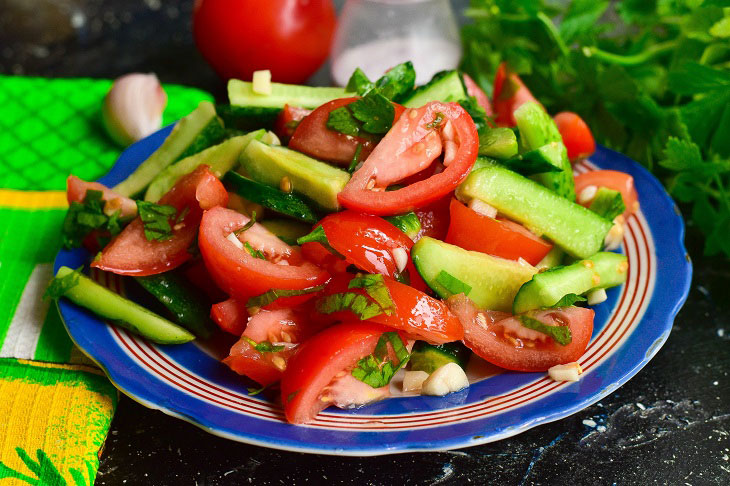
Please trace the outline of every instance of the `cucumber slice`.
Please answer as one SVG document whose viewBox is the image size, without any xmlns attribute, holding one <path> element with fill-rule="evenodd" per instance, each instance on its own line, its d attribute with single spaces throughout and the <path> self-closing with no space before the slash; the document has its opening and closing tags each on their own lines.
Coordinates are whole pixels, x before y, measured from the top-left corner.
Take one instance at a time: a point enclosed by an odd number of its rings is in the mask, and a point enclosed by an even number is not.
<svg viewBox="0 0 730 486">
<path fill-rule="evenodd" d="M 587 258 L 601 250 L 605 236 L 612 227 L 612 223 L 589 210 L 556 194 L 535 182 L 505 168 L 495 164 L 486 166 L 470 173 L 466 180 L 457 188 L 456 194 L 459 199 L 467 202 L 473 198 L 479 199 L 494 207 L 507 217 L 523 224 L 537 234 L 546 236 L 572 256 L 579 258 Z"/>
<path fill-rule="evenodd" d="M 238 194 L 249 201 L 250 201 L 280 213 L 308 223 L 316 223 L 319 219 L 306 200 L 297 194 L 284 192 L 270 186 L 247 178 L 235 172 L 229 172 L 222 178 L 226 188 Z"/>
<path fill-rule="evenodd" d="M 537 269 L 540 270 L 552 268 L 561 265 L 565 256 L 565 252 L 558 246 L 554 246 L 536 266 Z"/>
<path fill-rule="evenodd" d="M 510 311 L 515 295 L 524 282 L 529 281 L 538 270 L 530 265 L 495 257 L 484 253 L 466 250 L 429 237 L 423 237 L 412 247 L 411 256 L 417 270 L 427 284 L 442 298 L 447 298 L 461 290 L 479 307 L 484 309 Z M 455 286 L 444 279 L 444 275 L 460 284 Z"/>
<path fill-rule="evenodd" d="M 274 187 L 279 187 L 282 178 L 288 177 L 293 191 L 303 195 L 315 202 L 324 210 L 335 211 L 340 208 L 337 197 L 349 180 L 351 175 L 347 172 L 284 147 L 268 145 L 258 141 L 252 141 L 241 154 L 240 162 L 244 170 L 255 180 Z"/>
<path fill-rule="evenodd" d="M 199 337 L 205 338 L 209 337 L 215 327 L 209 316 L 211 303 L 201 298 L 201 293 L 191 285 L 176 272 L 172 271 L 143 277 L 135 277 L 135 280 L 169 310 L 175 317 L 176 322 L 192 332 Z"/>
<path fill-rule="evenodd" d="M 524 176 L 530 176 L 543 173 L 552 172 L 558 172 L 563 169 L 555 165 L 555 161 L 559 161 L 562 157 L 562 153 L 565 149 L 563 145 L 557 142 L 553 142 L 539 148 L 500 162 L 506 167 Z"/>
<path fill-rule="evenodd" d="M 281 111 L 280 107 L 235 106 L 224 104 L 220 104 L 216 106 L 216 111 L 227 129 L 235 129 L 243 131 L 250 131 L 262 128 L 272 129 L 278 116 Z"/>
<path fill-rule="evenodd" d="M 562 196 L 575 202 L 575 191 L 572 167 L 568 158 L 566 149 L 556 125 L 542 106 L 535 102 L 527 102 L 514 111 L 514 115 L 520 134 L 522 144 L 526 150 L 536 150 L 546 145 L 555 144 L 556 148 L 545 152 L 546 160 L 556 167 L 560 169 L 560 172 L 549 172 L 536 174 L 533 179 Z"/>
<path fill-rule="evenodd" d="M 149 186 L 143 198 L 147 201 L 156 202 L 166 193 L 170 190 L 181 177 L 191 172 L 201 165 L 206 164 L 210 166 L 210 170 L 219 178 L 237 165 L 241 153 L 251 140 L 262 138 L 266 132 L 263 129 L 244 135 L 231 138 L 220 144 L 215 145 L 184 159 L 168 167 L 158 174 Z"/>
<path fill-rule="evenodd" d="M 263 95 L 254 92 L 252 83 L 234 79 L 228 81 L 227 90 L 230 103 L 233 107 L 251 107 L 274 108 L 282 109 L 287 104 L 294 106 L 313 109 L 331 100 L 344 97 L 348 95 L 344 88 L 330 87 L 313 87 L 275 83 L 271 83 L 271 94 Z"/>
<path fill-rule="evenodd" d="M 416 214 L 412 211 L 404 214 L 386 217 L 384 219 L 394 225 L 409 237 L 409 238 L 414 239 L 417 234 L 421 231 L 421 223 Z"/>
<path fill-rule="evenodd" d="M 534 309 L 553 306 L 564 296 L 570 294 L 581 295 L 596 289 L 613 287 L 626 281 L 628 265 L 626 256 L 621 254 L 608 252 L 598 252 L 589 259 L 578 261 L 570 265 L 562 267 L 557 267 L 535 275 L 530 281 L 522 285 L 514 299 L 513 308 L 513 313 L 518 314 Z"/>
<path fill-rule="evenodd" d="M 219 142 L 225 137 L 225 131 L 212 103 L 203 100 L 195 110 L 185 117 L 178 121 L 170 134 L 159 148 L 154 152 L 131 174 L 123 181 L 115 186 L 113 190 L 122 195 L 129 197 L 136 195 L 145 189 L 162 170 L 184 157 L 191 155 Z"/>
<path fill-rule="evenodd" d="M 297 239 L 311 232 L 311 225 L 295 221 L 284 219 L 266 219 L 260 223 L 288 245 L 297 245 Z"/>
<path fill-rule="evenodd" d="M 137 304 L 100 285 L 83 275 L 78 274 L 78 284 L 64 291 L 63 296 L 80 306 L 85 307 L 101 317 L 112 320 L 116 324 L 157 343 L 164 344 L 178 344 L 188 342 L 196 338 L 195 336 L 183 328 Z M 56 279 L 63 279 L 75 271 L 62 265 L 56 274 Z"/>
<path fill-rule="evenodd" d="M 498 159 L 508 159 L 517 155 L 518 151 L 518 146 L 516 134 L 512 129 L 503 127 L 489 129 L 479 136 L 479 155 L 492 157 Z"/>
<path fill-rule="evenodd" d="M 424 371 L 430 374 L 442 366 L 452 362 L 458 364 L 462 369 L 466 369 L 471 353 L 471 352 L 465 345 L 460 342 L 447 343 L 435 346 L 422 341 L 415 341 L 409 362 L 409 368 L 413 371 Z"/>
<path fill-rule="evenodd" d="M 589 207 L 590 210 L 611 221 L 626 210 L 626 207 L 620 192 L 604 187 L 599 187 L 595 196 Z"/>
<path fill-rule="evenodd" d="M 440 101 L 444 102 L 459 101 L 468 98 L 467 91 L 461 78 L 461 74 L 456 70 L 439 72 L 426 84 L 418 88 L 402 103 L 405 107 L 414 108 L 420 107 L 431 101 Z"/>
</svg>

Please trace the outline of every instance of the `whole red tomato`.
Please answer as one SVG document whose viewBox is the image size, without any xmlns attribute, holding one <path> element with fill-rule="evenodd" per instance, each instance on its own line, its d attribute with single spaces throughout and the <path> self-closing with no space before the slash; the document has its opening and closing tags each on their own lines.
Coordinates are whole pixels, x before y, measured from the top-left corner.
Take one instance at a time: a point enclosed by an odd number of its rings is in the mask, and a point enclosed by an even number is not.
<svg viewBox="0 0 730 486">
<path fill-rule="evenodd" d="M 272 78 L 276 81 L 288 83 L 301 83 L 313 74 L 327 58 L 336 23 L 335 10 L 330 0 L 197 0 L 193 15 L 193 31 L 197 47 L 219 75 L 226 79 L 233 78 L 250 80 L 254 71 L 268 69 L 272 72 Z"/>
</svg>

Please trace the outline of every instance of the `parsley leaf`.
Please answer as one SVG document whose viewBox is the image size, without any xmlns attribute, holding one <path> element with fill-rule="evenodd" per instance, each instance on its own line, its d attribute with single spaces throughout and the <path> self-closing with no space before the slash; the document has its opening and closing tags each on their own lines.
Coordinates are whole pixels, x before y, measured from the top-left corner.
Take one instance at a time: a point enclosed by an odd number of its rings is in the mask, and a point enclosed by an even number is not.
<svg viewBox="0 0 730 486">
<path fill-rule="evenodd" d="M 377 303 L 386 315 L 392 315 L 396 310 L 395 304 L 391 296 L 388 288 L 385 284 L 383 276 L 379 274 L 361 274 L 349 281 L 348 288 L 350 289 L 357 288 L 364 289 L 367 294 Z"/>
<path fill-rule="evenodd" d="M 358 144 L 352 159 L 347 169 L 348 172 L 352 174 L 356 170 L 358 165 L 360 161 L 360 157 L 362 150 L 363 145 L 362 144 Z"/>
<path fill-rule="evenodd" d="M 261 353 L 274 352 L 279 352 L 284 350 L 286 346 L 280 345 L 273 345 L 270 341 L 266 340 L 258 343 L 252 339 L 246 336 L 242 336 L 243 339 L 256 350 Z"/>
<path fill-rule="evenodd" d="M 358 67 L 355 70 L 348 81 L 345 89 L 347 92 L 351 92 L 356 93 L 361 96 L 371 90 L 376 85 L 370 81 L 366 74 Z"/>
<path fill-rule="evenodd" d="M 392 68 L 380 78 L 376 81 L 375 86 L 379 93 L 389 100 L 398 101 L 402 101 L 406 96 L 410 94 L 414 87 L 416 78 L 416 73 L 413 65 L 409 60 L 407 62 L 397 65 Z"/>
<path fill-rule="evenodd" d="M 572 342 L 572 335 L 569 326 L 554 326 L 545 324 L 538 320 L 522 314 L 519 319 L 524 327 L 534 330 L 547 335 L 560 345 L 565 346 Z"/>
<path fill-rule="evenodd" d="M 81 275 L 81 269 L 84 267 L 80 267 L 63 277 L 54 277 L 49 283 L 43 296 L 43 300 L 48 299 L 57 299 L 63 296 L 72 288 L 78 285 Z"/>
<path fill-rule="evenodd" d="M 397 332 L 387 332 L 382 334 L 377 343 L 374 352 L 366 357 L 358 361 L 357 365 L 351 372 L 352 376 L 374 388 L 378 388 L 388 385 L 395 373 L 407 363 L 411 357 Z M 398 360 L 395 364 L 387 359 L 388 355 L 387 343 L 390 343 Z"/>
<path fill-rule="evenodd" d="M 317 311 L 323 314 L 330 314 L 342 311 L 349 311 L 356 315 L 360 320 L 366 320 L 374 317 L 383 314 L 384 310 L 376 303 L 369 300 L 366 296 L 353 292 L 347 292 L 328 295 L 317 301 L 316 305 Z"/>
<path fill-rule="evenodd" d="M 354 117 L 347 106 L 343 106 L 330 112 L 326 125 L 328 129 L 352 136 L 360 136 L 360 131 L 361 123 L 356 119 Z"/>
<path fill-rule="evenodd" d="M 255 258 L 259 259 L 266 260 L 266 256 L 265 255 L 262 251 L 254 249 L 250 243 L 246 241 L 243 244 L 244 247 L 249 254 Z"/>
<path fill-rule="evenodd" d="M 328 240 L 325 232 L 323 226 L 317 226 L 308 234 L 301 237 L 296 240 L 297 244 L 301 245 L 305 243 L 316 242 L 321 244 L 329 251 L 340 258 L 344 259 L 344 257 L 331 246 Z"/>
<path fill-rule="evenodd" d="M 234 231 L 233 230 L 234 235 L 238 236 L 242 233 L 253 227 L 256 222 L 256 211 L 253 211 L 250 220 L 242 227 Z"/>
<path fill-rule="evenodd" d="M 546 308 L 554 308 L 567 307 L 572 306 L 578 302 L 582 302 L 587 300 L 585 297 L 571 293 L 567 294 L 557 301 L 556 303 L 549 307 L 543 307 Z"/>
<path fill-rule="evenodd" d="M 319 292 L 324 289 L 325 285 L 321 285 L 304 289 L 272 289 L 260 295 L 249 298 L 246 305 L 248 307 L 262 307 L 270 304 L 280 298 L 296 296 Z"/>
<path fill-rule="evenodd" d="M 88 189 L 82 202 L 73 201 L 70 205 L 63 222 L 62 229 L 62 238 L 63 246 L 68 249 L 80 247 L 84 239 L 94 230 L 108 231 L 111 236 L 118 234 L 122 228 L 120 219 L 121 211 L 116 211 L 110 216 L 104 213 L 103 192 L 94 190 Z"/>
<path fill-rule="evenodd" d="M 144 225 L 144 233 L 147 240 L 152 241 L 166 241 L 172 238 L 173 233 L 170 221 L 177 213 L 177 209 L 169 205 L 160 205 L 155 203 L 139 200 L 137 202 L 138 214 Z"/>
<path fill-rule="evenodd" d="M 362 98 L 347 105 L 353 116 L 362 123 L 361 129 L 372 134 L 385 134 L 392 126 L 395 114 L 395 110 L 393 105 L 384 95 L 372 91 Z"/>
</svg>

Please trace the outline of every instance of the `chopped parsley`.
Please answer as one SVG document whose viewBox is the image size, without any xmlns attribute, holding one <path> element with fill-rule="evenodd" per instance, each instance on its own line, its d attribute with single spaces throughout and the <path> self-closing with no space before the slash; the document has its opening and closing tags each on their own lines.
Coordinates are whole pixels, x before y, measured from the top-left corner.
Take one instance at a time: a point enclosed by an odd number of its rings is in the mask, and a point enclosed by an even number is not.
<svg viewBox="0 0 730 486">
<path fill-rule="evenodd" d="M 371 90 L 362 98 L 332 111 L 327 121 L 327 128 L 347 135 L 368 138 L 377 138 L 388 132 L 394 122 L 395 111 L 393 104 L 376 90 Z"/>
<path fill-rule="evenodd" d="M 588 300 L 586 298 L 579 295 L 573 294 L 575 293 L 571 293 L 564 296 L 560 299 L 554 304 L 547 308 L 551 308 L 566 307 L 572 306 L 576 303 Z"/>
<path fill-rule="evenodd" d="M 468 295 L 472 288 L 471 286 L 462 281 L 450 274 L 444 270 L 442 270 L 437 276 L 435 280 L 450 293 L 454 295 L 462 293 Z"/>
<path fill-rule="evenodd" d="M 323 314 L 330 314 L 342 311 L 349 311 L 356 315 L 360 320 L 366 320 L 375 317 L 384 313 L 384 311 L 379 304 L 373 302 L 365 296 L 354 292 L 347 292 L 343 293 L 337 293 L 326 296 L 318 300 L 316 305 L 317 311 Z"/>
<path fill-rule="evenodd" d="M 234 231 L 233 230 L 234 235 L 238 236 L 242 233 L 248 230 L 252 227 L 253 227 L 256 222 L 256 211 L 254 211 L 253 210 L 251 219 L 242 227 Z"/>
<path fill-rule="evenodd" d="M 178 210 L 174 207 L 169 205 L 161 205 L 145 201 L 136 201 L 139 216 L 143 223 L 145 238 L 149 241 L 167 241 L 171 239 L 173 235 L 173 229 L 169 220 L 176 216 Z"/>
<path fill-rule="evenodd" d="M 351 76 L 345 88 L 347 92 L 357 93 L 358 95 L 362 95 L 366 93 L 375 87 L 374 83 L 370 81 L 366 74 L 358 67 L 355 70 Z"/>
<path fill-rule="evenodd" d="M 252 297 L 247 301 L 247 307 L 263 307 L 271 303 L 280 298 L 298 296 L 318 292 L 324 289 L 325 285 L 321 285 L 304 289 L 272 289 L 260 295 Z"/>
<path fill-rule="evenodd" d="M 538 320 L 522 314 L 519 319 L 524 327 L 534 330 L 547 335 L 560 345 L 565 346 L 572 342 L 572 335 L 569 326 L 554 326 L 548 325 Z"/>
<path fill-rule="evenodd" d="M 68 249 L 80 247 L 84 239 L 93 231 L 98 230 L 106 232 L 113 236 L 119 233 L 123 227 L 120 220 L 121 211 L 117 211 L 110 216 L 104 213 L 103 209 L 105 204 L 102 191 L 88 189 L 82 202 L 72 201 L 63 222 L 62 231 L 62 242 L 64 247 Z"/>
<path fill-rule="evenodd" d="M 348 287 L 350 289 L 358 288 L 364 290 L 378 305 L 386 315 L 392 315 L 396 310 L 395 305 L 388 288 L 385 284 L 383 276 L 378 274 L 360 274 L 349 282 Z"/>
<path fill-rule="evenodd" d="M 250 243 L 248 242 L 244 242 L 243 245 L 246 250 L 249 254 L 255 258 L 259 259 L 266 260 L 266 256 L 265 255 L 262 251 L 254 249 Z"/>
<path fill-rule="evenodd" d="M 335 250 L 330 244 L 326 235 L 324 228 L 320 225 L 315 228 L 308 234 L 301 237 L 296 240 L 297 244 L 301 245 L 305 243 L 316 242 L 321 244 L 329 251 L 340 258 L 344 259 L 344 256 Z"/>
<path fill-rule="evenodd" d="M 250 396 L 254 396 L 259 394 L 269 387 L 267 386 L 269 385 L 258 388 L 248 387 L 247 389 L 249 397 Z"/>
<path fill-rule="evenodd" d="M 374 388 L 382 387 L 387 385 L 398 370 L 404 366 L 411 357 L 397 332 L 387 332 L 382 334 L 376 345 L 374 352 L 366 357 L 358 361 L 357 365 L 351 372 L 352 376 L 361 381 Z M 388 343 L 390 343 L 398 362 L 394 363 L 388 360 Z"/>
<path fill-rule="evenodd" d="M 356 169 L 360 161 L 360 157 L 362 150 L 363 145 L 362 144 L 358 144 L 352 159 L 349 165 L 347 170 L 349 173 L 353 173 Z"/>
<path fill-rule="evenodd" d="M 438 111 L 433 121 L 427 124 L 426 123 L 426 128 L 430 129 L 434 129 L 439 128 L 445 118 L 444 114 Z"/>
<path fill-rule="evenodd" d="M 387 99 L 395 101 L 401 101 L 407 97 L 413 90 L 415 84 L 416 74 L 412 63 L 409 61 L 393 67 L 374 83 L 370 81 L 366 74 L 359 68 L 354 71 L 349 80 L 346 87 L 346 91 L 350 92 L 354 92 L 362 96 L 372 91 L 376 91 L 383 95 Z"/>
<path fill-rule="evenodd" d="M 43 296 L 43 299 L 57 299 L 63 296 L 72 288 L 78 285 L 81 275 L 80 270 L 84 267 L 80 267 L 63 277 L 54 277 L 50 282 Z"/>
<path fill-rule="evenodd" d="M 252 339 L 246 336 L 242 336 L 243 339 L 256 350 L 262 353 L 273 352 L 279 352 L 284 350 L 286 346 L 280 345 L 273 345 L 269 340 L 263 341 L 258 343 Z"/>
</svg>

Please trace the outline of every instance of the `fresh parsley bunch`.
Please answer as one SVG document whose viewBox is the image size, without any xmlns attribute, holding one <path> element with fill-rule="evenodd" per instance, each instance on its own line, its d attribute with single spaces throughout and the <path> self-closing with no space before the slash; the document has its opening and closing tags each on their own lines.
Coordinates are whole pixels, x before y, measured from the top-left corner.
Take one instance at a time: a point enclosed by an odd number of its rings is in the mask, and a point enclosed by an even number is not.
<svg viewBox="0 0 730 486">
<path fill-rule="evenodd" d="M 578 0 L 557 3 L 540 0 L 472 0 L 464 14 L 473 21 L 463 28 L 464 55 L 462 68 L 487 90 L 491 88 L 497 66 L 504 60 L 519 74 L 536 97 L 553 113 L 564 110 L 576 111 L 589 124 L 598 142 L 624 153 L 645 165 L 659 177 L 677 200 L 691 205 L 691 220 L 706 236 L 705 253 L 730 255 L 730 164 L 730 0 L 625 0 L 621 2 Z"/>
</svg>

